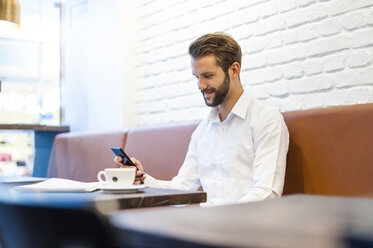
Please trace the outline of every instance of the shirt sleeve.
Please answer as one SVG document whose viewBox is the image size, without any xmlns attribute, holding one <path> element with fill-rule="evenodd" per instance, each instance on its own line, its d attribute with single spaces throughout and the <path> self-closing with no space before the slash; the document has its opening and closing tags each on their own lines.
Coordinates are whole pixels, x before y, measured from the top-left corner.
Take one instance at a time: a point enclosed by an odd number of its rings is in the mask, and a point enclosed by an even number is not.
<svg viewBox="0 0 373 248">
<path fill-rule="evenodd" d="M 186 156 L 183 164 L 179 171 L 177 176 L 175 176 L 171 181 L 159 180 L 154 178 L 149 175 L 148 174 L 143 183 L 147 186 L 155 188 L 163 188 L 183 190 L 196 190 L 200 187 L 200 183 L 198 170 L 197 165 L 197 142 L 196 142 L 198 134 L 198 126 L 197 129 L 193 132 Z"/>
<path fill-rule="evenodd" d="M 267 124 L 262 125 L 255 134 L 254 139 L 254 147 L 255 157 L 253 165 L 253 181 L 252 190 L 246 193 L 240 200 L 240 202 L 247 202 L 264 200 L 270 198 L 276 198 L 281 196 L 284 184 L 286 165 L 286 155 L 288 150 L 289 140 L 289 134 L 285 123 L 281 114 L 279 112 L 279 118 L 267 122 Z"/>
</svg>

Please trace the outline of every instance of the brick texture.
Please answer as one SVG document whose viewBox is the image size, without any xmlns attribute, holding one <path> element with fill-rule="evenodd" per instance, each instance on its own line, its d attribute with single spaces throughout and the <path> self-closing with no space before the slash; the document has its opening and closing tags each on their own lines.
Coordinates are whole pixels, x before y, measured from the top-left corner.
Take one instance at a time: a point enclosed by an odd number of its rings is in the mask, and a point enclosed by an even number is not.
<svg viewBox="0 0 373 248">
<path fill-rule="evenodd" d="M 284 111 L 373 102 L 373 0 L 215 0 L 193 1 L 189 0 L 171 1 L 165 0 L 159 1 L 139 0 L 136 14 L 136 32 L 134 36 L 137 45 L 134 49 L 137 58 L 130 63 L 133 67 L 136 81 L 138 98 L 136 101 L 138 126 L 171 122 L 198 121 L 204 118 L 210 109 L 205 105 L 194 78 L 191 73 L 188 45 L 196 38 L 205 33 L 219 31 L 231 34 L 241 44 L 243 55 L 240 78 L 243 85 L 252 95 L 271 107 Z"/>
</svg>

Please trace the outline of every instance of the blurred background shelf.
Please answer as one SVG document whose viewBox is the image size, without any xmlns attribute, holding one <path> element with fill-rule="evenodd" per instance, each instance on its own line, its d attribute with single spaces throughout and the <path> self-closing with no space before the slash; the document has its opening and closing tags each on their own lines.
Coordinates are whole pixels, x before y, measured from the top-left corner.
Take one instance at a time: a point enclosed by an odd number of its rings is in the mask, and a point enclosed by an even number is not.
<svg viewBox="0 0 373 248">
<path fill-rule="evenodd" d="M 0 124 L 0 176 L 29 176 L 46 177 L 47 173 L 49 159 L 55 136 L 60 133 L 69 132 L 70 130 L 69 126 L 55 126 L 31 124 Z"/>
</svg>

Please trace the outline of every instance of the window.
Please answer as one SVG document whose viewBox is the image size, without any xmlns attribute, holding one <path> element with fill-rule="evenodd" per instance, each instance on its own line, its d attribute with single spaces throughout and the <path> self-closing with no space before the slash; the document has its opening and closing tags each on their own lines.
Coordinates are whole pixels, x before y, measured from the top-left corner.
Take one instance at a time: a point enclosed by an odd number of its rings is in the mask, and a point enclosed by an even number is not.
<svg viewBox="0 0 373 248">
<path fill-rule="evenodd" d="M 0 96 L 0 123 L 11 124 L 16 123 L 39 124 L 45 124 L 56 125 L 60 124 L 60 11 L 58 2 L 51 0 L 19 0 L 21 11 L 21 28 L 5 32 L 0 33 L 0 79 L 2 82 Z"/>
</svg>

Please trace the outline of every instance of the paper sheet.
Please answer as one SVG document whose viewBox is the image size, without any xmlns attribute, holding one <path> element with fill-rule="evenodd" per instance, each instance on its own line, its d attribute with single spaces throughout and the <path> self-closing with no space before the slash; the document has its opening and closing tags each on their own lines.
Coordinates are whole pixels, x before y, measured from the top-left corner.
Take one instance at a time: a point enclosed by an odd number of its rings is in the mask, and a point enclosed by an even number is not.
<svg viewBox="0 0 373 248">
<path fill-rule="evenodd" d="M 13 187 L 18 190 L 28 191 L 45 192 L 90 192 L 94 191 L 98 189 L 100 184 L 99 182 L 82 182 L 66 179 L 56 178 L 52 178 L 38 183 L 32 184 Z"/>
</svg>

